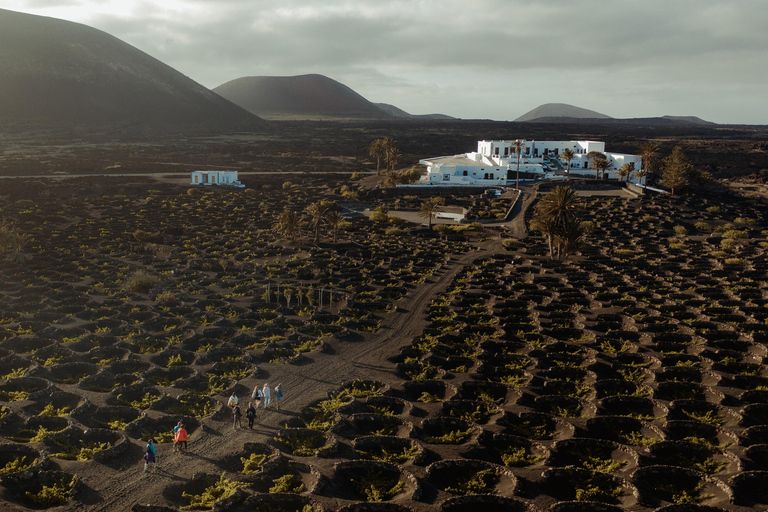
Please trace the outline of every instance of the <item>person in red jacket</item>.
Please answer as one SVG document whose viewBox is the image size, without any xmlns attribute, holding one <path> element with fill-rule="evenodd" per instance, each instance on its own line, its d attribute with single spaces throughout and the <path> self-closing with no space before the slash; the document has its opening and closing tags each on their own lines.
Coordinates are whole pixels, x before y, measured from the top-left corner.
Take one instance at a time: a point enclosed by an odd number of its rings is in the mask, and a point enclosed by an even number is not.
<svg viewBox="0 0 768 512">
<path fill-rule="evenodd" d="M 186 452 L 187 448 L 188 434 L 183 424 L 181 424 L 179 428 L 176 432 L 174 440 L 180 452 Z"/>
</svg>

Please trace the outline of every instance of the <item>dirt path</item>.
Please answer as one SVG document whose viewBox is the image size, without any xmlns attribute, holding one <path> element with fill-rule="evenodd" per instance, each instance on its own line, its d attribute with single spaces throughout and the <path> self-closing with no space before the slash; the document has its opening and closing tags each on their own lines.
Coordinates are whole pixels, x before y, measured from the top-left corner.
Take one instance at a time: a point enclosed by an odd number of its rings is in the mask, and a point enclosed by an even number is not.
<svg viewBox="0 0 768 512">
<path fill-rule="evenodd" d="M 96 511 L 127 509 L 137 503 L 156 504 L 164 501 L 159 495 L 166 486 L 184 482 L 198 472 L 220 474 L 224 469 L 215 462 L 240 453 L 245 442 L 268 442 L 277 432 L 283 422 L 295 416 L 314 401 L 325 398 L 328 392 L 335 390 L 345 381 L 360 378 L 379 380 L 397 386 L 402 380 L 395 373 L 395 364 L 388 360 L 421 333 L 427 324 L 427 306 L 435 296 L 445 291 L 457 273 L 477 259 L 503 250 L 499 241 L 486 242 L 481 249 L 450 257 L 442 267 L 424 283 L 415 285 L 406 298 L 399 302 L 397 312 L 386 315 L 378 332 L 359 342 L 332 340 L 324 353 L 310 353 L 308 363 L 301 365 L 264 365 L 259 370 L 258 379 L 252 378 L 239 382 L 242 386 L 250 388 L 268 381 L 273 386 L 280 382 L 287 396 L 284 411 L 260 410 L 255 429 L 233 431 L 229 417 L 209 418 L 204 421 L 204 427 L 192 434 L 189 455 L 172 454 L 169 446 L 161 445 L 158 472 L 145 474 L 141 462 L 137 462 L 144 443 L 135 443 L 123 463 L 111 465 L 91 487 L 110 490 L 100 495 L 92 494 L 88 509 Z M 331 462 L 312 458 L 311 463 L 323 470 L 330 469 Z M 248 395 L 243 398 L 247 405 Z"/>
</svg>

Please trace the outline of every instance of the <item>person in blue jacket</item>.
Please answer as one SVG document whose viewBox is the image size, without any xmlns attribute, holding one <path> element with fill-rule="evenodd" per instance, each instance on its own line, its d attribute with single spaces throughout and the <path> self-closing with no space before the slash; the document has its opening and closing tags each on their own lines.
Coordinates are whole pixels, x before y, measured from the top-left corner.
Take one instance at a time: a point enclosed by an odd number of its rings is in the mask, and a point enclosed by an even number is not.
<svg viewBox="0 0 768 512">
<path fill-rule="evenodd" d="M 152 471 L 154 471 L 157 463 L 157 453 L 154 440 L 150 439 L 147 444 L 145 450 L 144 461 L 145 459 L 144 471 L 146 472 L 150 463 L 152 464 Z"/>
</svg>

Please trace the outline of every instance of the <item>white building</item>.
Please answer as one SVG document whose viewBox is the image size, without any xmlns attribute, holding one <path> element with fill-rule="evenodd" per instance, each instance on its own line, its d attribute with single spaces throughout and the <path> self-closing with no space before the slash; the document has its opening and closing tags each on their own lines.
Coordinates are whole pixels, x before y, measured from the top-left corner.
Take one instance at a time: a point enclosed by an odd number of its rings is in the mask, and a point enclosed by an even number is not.
<svg viewBox="0 0 768 512">
<path fill-rule="evenodd" d="M 437 185 L 484 186 L 507 185 L 515 182 L 517 169 L 517 158 L 515 141 L 499 140 L 486 141 L 478 141 L 478 148 L 476 152 L 423 159 L 419 163 L 427 166 L 427 173 L 419 182 Z M 559 156 L 566 149 L 570 149 L 575 155 L 570 164 L 570 175 L 594 176 L 595 172 L 586 156 L 591 152 L 603 153 L 612 165 L 605 173 L 607 179 L 618 179 L 618 169 L 626 163 L 632 162 L 636 169 L 640 169 L 641 157 L 634 155 L 605 152 L 605 143 L 597 141 L 532 141 L 524 140 L 521 152 L 519 169 L 521 173 L 538 174 L 544 177 L 564 176 L 566 163 Z"/>
<path fill-rule="evenodd" d="M 238 171 L 193 171 L 191 174 L 191 185 L 215 185 L 236 187 L 241 188 L 245 188 L 245 185 L 238 180 Z"/>
</svg>

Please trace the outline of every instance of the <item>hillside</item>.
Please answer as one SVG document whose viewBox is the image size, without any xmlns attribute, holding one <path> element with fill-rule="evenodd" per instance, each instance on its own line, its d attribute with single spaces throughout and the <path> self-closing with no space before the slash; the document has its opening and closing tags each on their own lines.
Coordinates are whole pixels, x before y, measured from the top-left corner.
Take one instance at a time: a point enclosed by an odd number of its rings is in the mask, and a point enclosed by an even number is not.
<svg viewBox="0 0 768 512">
<path fill-rule="evenodd" d="M 259 116 L 277 118 L 283 117 L 304 118 L 329 117 L 346 118 L 387 119 L 394 117 L 347 86 L 325 76 L 316 74 L 294 76 L 256 76 L 239 78 L 216 87 L 213 91 L 230 101 Z"/>
<path fill-rule="evenodd" d="M 445 120 L 456 119 L 456 118 L 443 114 L 411 114 L 393 105 L 385 103 L 375 103 L 378 107 L 394 117 L 410 119 L 435 120 Z"/>
<path fill-rule="evenodd" d="M 0 11 L 0 120 L 17 125 L 48 126 L 59 124 L 84 128 L 108 125 L 128 126 L 144 130 L 172 129 L 183 131 L 192 127 L 213 130 L 254 127 L 261 123 L 258 118 L 236 106 L 165 64 L 109 34 L 84 25 L 61 20 L 4 10 Z"/>
<path fill-rule="evenodd" d="M 538 121 L 542 119 L 561 119 L 565 118 L 580 119 L 611 119 L 610 116 L 586 109 L 562 103 L 548 103 L 539 106 L 514 120 L 515 122 Z"/>
</svg>

